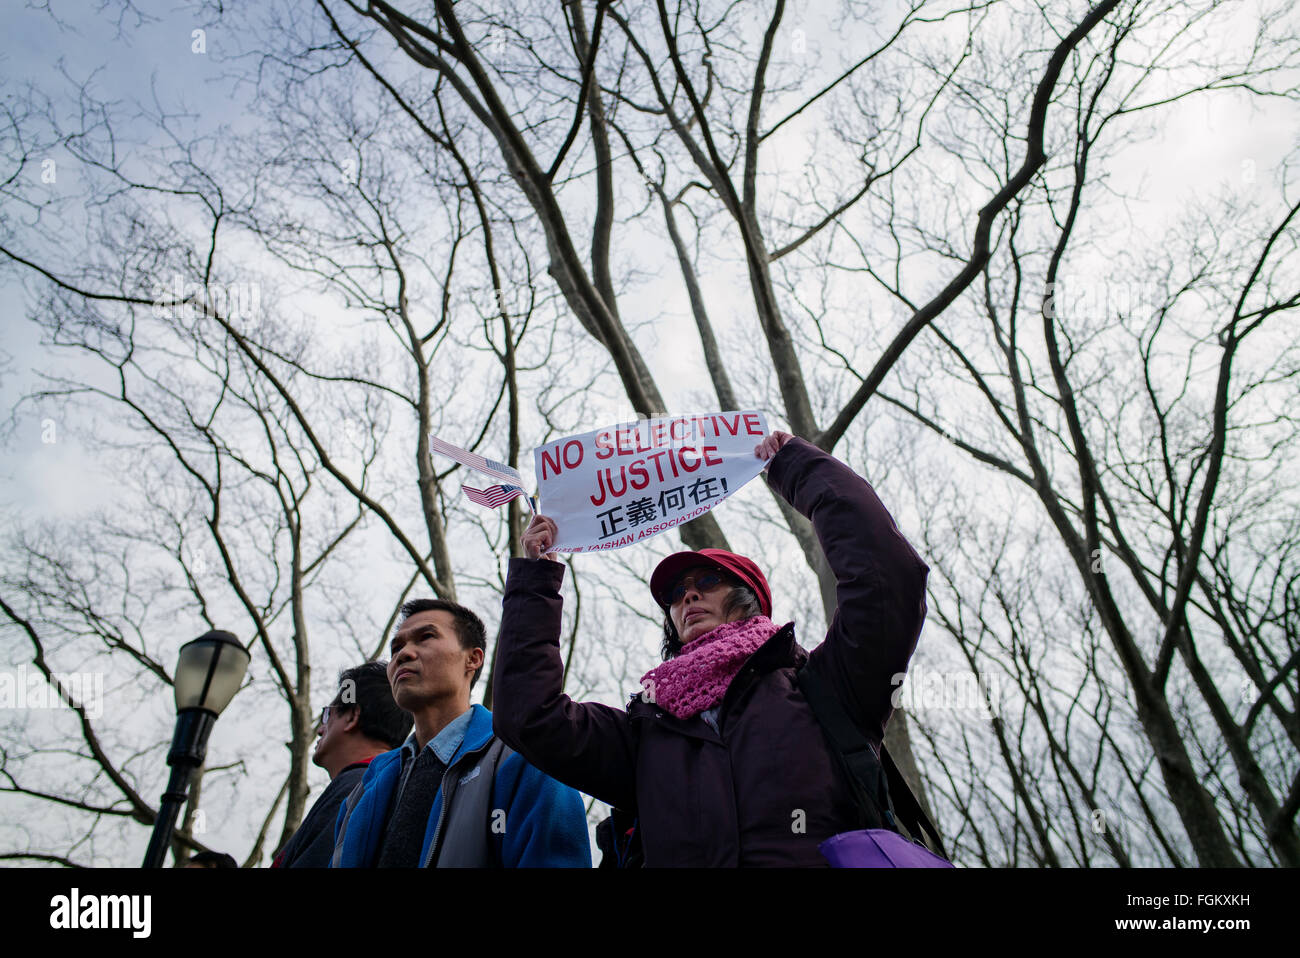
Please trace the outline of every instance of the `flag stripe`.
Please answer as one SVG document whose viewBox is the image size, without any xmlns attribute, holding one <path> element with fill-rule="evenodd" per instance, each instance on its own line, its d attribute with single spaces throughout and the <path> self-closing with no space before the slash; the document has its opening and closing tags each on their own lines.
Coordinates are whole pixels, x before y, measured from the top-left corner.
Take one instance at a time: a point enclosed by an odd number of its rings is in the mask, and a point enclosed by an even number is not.
<svg viewBox="0 0 1300 958">
<path fill-rule="evenodd" d="M 474 470 L 499 480 L 520 485 L 523 483 L 522 477 L 517 471 L 506 465 L 461 448 L 431 435 L 430 440 L 432 451 L 448 457 Z"/>
<path fill-rule="evenodd" d="M 492 508 L 496 508 L 524 494 L 523 488 L 515 486 L 495 485 L 482 490 L 467 486 L 462 486 L 462 490 L 473 502 Z"/>
</svg>

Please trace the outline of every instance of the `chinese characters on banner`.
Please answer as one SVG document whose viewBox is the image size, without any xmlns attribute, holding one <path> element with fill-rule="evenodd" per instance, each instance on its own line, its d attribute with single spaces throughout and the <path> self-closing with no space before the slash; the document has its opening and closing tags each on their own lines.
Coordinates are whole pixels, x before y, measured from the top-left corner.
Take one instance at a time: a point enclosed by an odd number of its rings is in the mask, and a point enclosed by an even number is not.
<svg viewBox="0 0 1300 958">
<path fill-rule="evenodd" d="M 533 450 L 541 503 L 538 511 L 556 521 L 558 540 L 552 551 L 577 553 L 619 548 L 644 540 L 703 514 L 761 472 L 765 463 L 753 453 L 768 431 L 764 414 L 755 410 L 678 416 L 632 422 L 555 440 Z"/>
</svg>

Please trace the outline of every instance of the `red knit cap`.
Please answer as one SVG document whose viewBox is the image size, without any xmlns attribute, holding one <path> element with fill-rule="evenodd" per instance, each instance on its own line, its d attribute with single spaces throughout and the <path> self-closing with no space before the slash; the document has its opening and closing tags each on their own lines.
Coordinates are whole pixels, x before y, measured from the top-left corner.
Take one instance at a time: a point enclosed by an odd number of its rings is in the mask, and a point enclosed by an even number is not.
<svg viewBox="0 0 1300 958">
<path fill-rule="evenodd" d="M 763 615 L 771 617 L 771 591 L 765 576 L 755 563 L 746 557 L 718 549 L 704 549 L 699 551 L 686 551 L 673 554 L 661 561 L 652 574 L 650 581 L 650 587 L 655 601 L 666 610 L 670 607 L 669 594 L 682 575 L 691 568 L 702 566 L 712 567 L 736 577 L 753 590 L 757 597 Z"/>
</svg>

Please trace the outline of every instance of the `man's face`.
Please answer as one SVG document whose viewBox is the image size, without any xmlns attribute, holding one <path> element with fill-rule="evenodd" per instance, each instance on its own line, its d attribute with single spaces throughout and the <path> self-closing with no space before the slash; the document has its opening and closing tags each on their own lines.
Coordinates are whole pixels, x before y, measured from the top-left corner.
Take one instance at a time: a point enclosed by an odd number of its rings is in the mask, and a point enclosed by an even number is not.
<svg viewBox="0 0 1300 958">
<path fill-rule="evenodd" d="M 713 567 L 697 567 L 684 574 L 670 594 L 674 600 L 670 606 L 670 616 L 683 645 L 729 621 L 723 608 L 728 594 L 733 584 L 731 580 Z"/>
<path fill-rule="evenodd" d="M 320 767 L 328 767 L 329 755 L 341 745 L 346 734 L 355 723 L 356 707 L 339 704 L 338 697 L 323 712 L 316 727 L 317 741 L 312 758 L 313 763 Z"/>
<path fill-rule="evenodd" d="M 415 613 L 403 622 L 390 643 L 390 659 L 387 671 L 394 699 L 402 710 L 413 712 L 433 702 L 467 695 L 472 675 L 483 662 L 483 649 L 462 649 L 452 613 L 439 609 Z"/>
</svg>

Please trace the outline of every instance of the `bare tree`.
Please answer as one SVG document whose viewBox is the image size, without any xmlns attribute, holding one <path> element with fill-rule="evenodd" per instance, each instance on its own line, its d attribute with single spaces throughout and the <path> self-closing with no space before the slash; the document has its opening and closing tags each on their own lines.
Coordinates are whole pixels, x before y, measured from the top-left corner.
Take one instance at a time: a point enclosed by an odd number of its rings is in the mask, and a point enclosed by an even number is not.
<svg viewBox="0 0 1300 958">
<path fill-rule="evenodd" d="M 448 508 L 427 442 L 450 421 L 447 351 L 470 382 L 484 367 L 468 359 L 482 342 L 502 372 L 496 394 L 460 390 L 460 402 L 471 406 L 477 446 L 505 406 L 512 463 L 519 455 L 517 351 L 535 303 L 508 304 L 485 206 L 474 204 L 494 292 L 454 293 L 451 276 L 473 226 L 456 229 L 445 266 L 422 254 L 399 195 L 404 168 L 384 169 L 384 143 L 366 145 L 359 115 L 345 132 L 326 130 L 309 114 L 279 113 L 282 150 L 268 163 L 249 160 L 266 141 L 235 141 L 235 157 L 179 130 L 184 122 L 159 109 L 144 128 L 164 142 L 143 166 L 118 153 L 120 116 L 83 86 L 70 127 L 49 101 L 13 120 L 13 142 L 20 148 L 33 126 L 69 152 L 85 173 L 85 192 L 74 198 L 13 190 L 35 214 L 27 232 L 8 239 L 2 250 L 39 298 L 31 313 L 53 349 L 91 358 L 52 375 L 28 398 L 33 407 L 75 399 L 91 421 L 117 406 L 127 418 L 100 438 L 106 452 L 159 465 L 158 472 L 140 472 L 142 529 L 107 518 L 103 534 L 142 543 L 178 567 L 187 586 L 176 605 L 191 603 L 208 626 L 237 610 L 247 621 L 289 713 L 290 768 L 271 804 L 247 860 L 260 859 L 272 818 L 284 803 L 277 847 L 295 830 L 305 809 L 316 710 L 312 704 L 313 630 L 376 658 L 405 596 L 420 578 L 438 595 L 456 597 L 446 529 Z M 343 360 L 314 338 L 310 324 L 292 321 L 288 296 L 270 297 L 271 284 L 240 257 L 249 237 L 313 282 L 303 292 L 340 294 L 349 307 L 379 316 L 399 346 L 398 361 L 374 336 L 352 344 Z M 356 580 L 344 581 L 340 564 L 357 559 L 335 552 L 348 537 L 377 523 L 417 572 L 388 597 L 378 624 Z M 105 213 L 86 238 L 95 253 L 80 263 L 61 252 L 55 231 L 78 200 Z M 392 478 L 394 437 L 414 451 L 416 510 L 402 516 L 389 497 L 408 488 L 404 477 Z M 462 165 L 465 178 L 445 191 L 461 214 L 475 189 L 472 171 Z M 316 190 L 304 196 L 273 177 L 287 165 L 295 177 L 315 176 Z M 452 311 L 467 299 L 486 310 L 459 329 L 452 338 Z M 59 590 L 39 579 L 13 582 L 28 601 Z M 356 146 L 345 169 L 324 133 Z M 184 848 L 202 785 L 198 780 L 178 840 Z M 432 311 L 419 301 L 431 279 L 438 294 Z M 122 566 L 123 575 L 150 559 L 138 550 Z M 134 581 L 116 586 L 147 606 Z M 411 416 L 393 426 L 393 399 Z M 63 567 L 55 556 L 41 553 L 47 571 Z M 102 619 L 102 597 L 85 612 Z M 21 153 L 14 160 L 21 171 L 31 158 Z M 518 519 L 503 526 L 516 539 Z M 252 204 L 266 193 L 281 200 Z M 147 585 L 165 595 L 156 576 Z"/>
<path fill-rule="evenodd" d="M 686 185 L 669 202 L 666 175 L 648 176 L 638 151 L 659 152 L 671 137 L 687 165 L 674 170 L 686 177 L 730 218 L 744 258 L 760 334 L 768 349 L 785 419 L 795 433 L 833 450 L 910 342 L 973 282 L 987 259 L 990 233 L 997 217 L 1042 167 L 1044 118 L 1062 68 L 1070 54 L 1118 4 L 1101 2 L 1060 39 L 1048 57 L 1027 114 L 1027 149 L 1022 162 L 1001 183 L 976 220 L 972 248 L 954 277 L 895 333 L 853 395 L 829 413 L 830 424 L 822 428 L 811 401 L 803 363 L 780 306 L 770 267 L 837 222 L 916 153 L 928 115 L 966 59 L 959 51 L 942 80 L 894 105 L 884 128 L 851 137 L 865 155 L 861 179 L 812 224 L 792 231 L 775 243 L 767 241 L 758 188 L 760 145 L 776 130 L 881 61 L 911 28 L 981 11 L 985 5 L 915 3 L 880 45 L 764 131 L 761 126 L 769 66 L 786 5 L 778 0 L 755 53 L 744 49 L 751 20 L 731 18 L 729 8 L 658 4 L 656 18 L 621 13 L 613 4 L 596 3 L 590 33 L 581 3 L 566 3 L 566 36 L 522 7 L 506 13 L 440 1 L 418 14 L 381 2 L 346 5 L 350 12 L 380 25 L 412 61 L 450 85 L 459 97 L 466 123 L 477 126 L 500 151 L 504 167 L 531 207 L 545 235 L 551 272 L 573 313 L 613 360 L 632 405 L 644 416 L 665 408 L 660 392 L 620 316 L 609 268 L 616 219 L 612 132 L 658 199 L 685 280 L 718 400 L 727 406 L 737 397 L 712 338 L 711 325 L 672 213 Z M 589 126 L 591 266 L 580 261 L 557 187 L 557 174 L 574 155 L 576 131 L 584 121 Z M 420 124 L 419 105 L 362 52 L 363 37 L 340 21 L 341 13 L 321 0 L 319 6 L 335 32 L 382 87 Z M 808 524 L 784 507 L 787 522 L 819 580 L 826 616 L 834 609 L 834 584 Z M 682 529 L 683 540 L 692 548 L 726 543 L 711 516 Z M 890 743 L 913 782 L 917 780 L 902 715 L 892 725 Z M 522 74 L 547 95 L 522 98 L 513 84 Z M 526 57 L 511 56 L 511 44 L 495 41 L 514 35 L 526 42 Z M 601 42 L 607 18 L 619 27 L 619 43 Z M 563 123 L 555 118 L 566 105 L 573 119 Z M 648 116 L 650 128 L 630 132 Z M 554 155 L 549 167 L 537 156 Z"/>
<path fill-rule="evenodd" d="M 518 464 L 526 440 L 569 430 L 621 401 L 646 416 L 686 402 L 766 407 L 782 425 L 854 463 L 893 499 L 912 470 L 892 446 L 915 425 L 1032 492 L 1056 536 L 1054 564 L 1023 580 L 986 556 L 1044 540 L 1031 524 L 980 534 L 983 550 L 944 528 L 956 500 L 911 519 L 931 549 L 936 655 L 1004 677 L 1015 699 L 997 722 L 949 727 L 924 714 L 920 729 L 930 803 L 964 855 L 991 865 L 1290 861 L 1296 792 L 1286 743 L 1294 717 L 1290 566 L 1274 559 L 1288 520 L 1280 497 L 1268 522 L 1228 507 L 1265 480 L 1239 449 L 1257 400 L 1285 389 L 1287 359 L 1257 367 L 1255 346 L 1289 306 L 1291 220 L 1278 216 L 1218 248 L 1190 243 L 1187 260 L 1133 264 L 1145 284 L 1158 274 L 1168 307 L 1093 320 L 1059 312 L 1033 337 L 1022 320 L 1093 265 L 1123 148 L 1190 96 L 1293 97 L 1293 21 L 1266 6 L 1241 51 L 1211 42 L 1232 4 L 912 2 L 890 15 L 859 5 L 681 3 L 315 3 L 208 11 L 240 48 L 225 61 L 252 129 L 201 136 L 191 118 L 151 105 L 134 157 L 119 109 L 82 95 L 63 124 L 39 122 L 56 108 L 35 92 L 9 109 L 1 198 L 14 217 L 0 239 L 9 266 L 79 322 L 60 331 L 82 348 L 152 305 L 203 307 L 174 337 L 179 353 L 208 363 L 196 382 L 237 382 L 220 407 L 244 409 L 240 428 L 202 434 L 204 391 L 170 379 L 165 433 L 190 436 L 168 462 L 220 461 L 246 499 L 224 484 L 222 523 L 269 522 L 264 538 L 290 543 L 295 525 L 318 550 L 356 521 L 339 547 L 378 539 L 384 601 L 369 604 L 318 566 L 305 628 L 316 636 L 322 607 L 354 651 L 379 656 L 401 599 L 413 589 L 491 595 L 502 573 L 462 556 L 516 551 L 523 515 L 464 514 L 426 443 L 431 432 Z M 806 578 L 828 616 L 835 591 L 809 527 L 791 510 L 728 510 L 729 534 L 768 546 L 775 572 Z M 637 649 L 596 638 L 643 614 L 618 602 L 595 620 L 587 608 L 565 621 L 578 685 L 606 690 L 627 678 Z M 70 151 L 101 187 L 90 204 L 36 185 L 32 163 L 54 145 Z M 255 276 L 278 292 L 256 322 L 237 317 L 203 291 Z M 1223 402 L 1205 400 L 1199 367 L 1171 381 L 1166 357 L 1222 349 Z M 1184 315 L 1209 287 L 1241 294 L 1212 329 Z M 1240 713 L 1212 676 L 1227 661 L 1259 692 Z M 662 290 L 675 272 L 700 352 L 688 351 Z M 921 781 L 901 709 L 887 739 L 911 781 Z M 85 209 L 99 219 L 82 262 L 61 253 Z M 307 686 L 287 668 L 292 736 L 303 740 Z M 1090 814 L 1112 808 L 1150 834 L 1095 832 Z M 681 530 L 688 547 L 727 544 L 713 516 Z M 301 773 L 278 796 L 287 835 L 306 796 Z M 639 563 L 632 557 L 594 590 L 610 601 Z M 997 760 L 998 789 L 981 791 L 980 762 Z M 1105 385 L 1118 368 L 1144 387 L 1133 394 Z M 210 515 L 214 503 L 197 467 L 186 475 Z M 1248 784 L 1242 802 L 1219 778 L 1222 765 Z M 1050 635 L 1062 627 L 1084 638 L 1057 648 Z M 1135 439 L 1129 419 L 1146 406 L 1146 429 Z M 172 275 L 201 292 L 168 292 Z M 58 389 L 88 385 L 78 369 Z M 1213 428 L 1194 439 L 1198 412 Z M 1142 736 L 1120 734 L 1131 715 Z"/>
<path fill-rule="evenodd" d="M 141 690 L 171 686 L 168 663 L 185 636 L 175 634 L 175 621 L 190 621 L 197 630 L 230 628 L 250 640 L 278 698 L 290 704 L 290 766 L 286 780 L 286 838 L 304 812 L 315 711 L 311 702 L 311 648 L 306 603 L 363 517 L 322 501 L 319 465 L 310 459 L 284 413 L 225 341 L 212 344 L 182 323 L 158 322 L 140 304 L 122 310 L 126 320 L 106 330 L 98 296 L 57 288 L 42 310 L 51 344 L 90 357 L 96 365 L 77 378 L 49 373 L 28 401 L 64 423 L 95 427 L 104 456 L 132 477 L 127 509 L 110 509 L 77 534 L 21 533 L 8 545 L 11 572 L 5 576 L 7 625 L 29 636 L 38 665 L 56 635 L 62 656 L 102 645 L 107 675 L 120 681 L 123 670 L 138 673 Z M 83 711 L 82 736 L 99 768 L 89 786 L 102 791 L 101 775 L 123 792 L 134 820 L 152 823 L 153 809 L 138 796 L 161 790 L 157 778 L 169 730 L 164 725 L 150 750 L 134 754 L 133 764 L 151 753 L 152 767 L 128 772 L 97 739 L 94 723 Z M 190 845 L 204 777 L 198 776 L 176 844 L 178 854 Z M 114 733 L 131 725 L 124 701 L 115 697 Z M 12 790 L 32 795 L 15 777 L 25 761 L 5 770 Z M 371 461 L 381 434 L 375 434 L 361 458 Z M 260 841 L 247 855 L 251 864 L 262 856 Z M 280 803 L 279 798 L 266 813 L 268 823 Z M 249 774 L 242 759 L 233 768 Z"/>
<path fill-rule="evenodd" d="M 1095 741 L 1095 760 L 1121 772 L 1168 862 L 1179 863 L 1178 845 L 1157 820 L 1166 799 L 1175 811 L 1197 862 L 1214 866 L 1297 862 L 1295 696 L 1277 697 L 1296 678 L 1284 628 L 1243 643 L 1225 612 L 1231 596 L 1275 593 L 1281 584 L 1255 553 L 1230 581 L 1220 570 L 1250 522 L 1235 505 L 1241 496 L 1286 523 L 1296 500 L 1273 481 L 1294 452 L 1294 421 L 1262 412 L 1296 369 L 1293 345 L 1279 327 L 1300 301 L 1295 255 L 1297 199 L 1285 167 L 1278 189 L 1281 213 L 1264 206 L 1207 208 L 1168 226 L 1154 262 L 1096 269 L 1089 196 L 1101 187 L 1094 179 L 1129 119 L 1198 95 L 1237 87 L 1256 97 L 1297 98 L 1295 46 L 1282 38 L 1296 26 L 1265 11 L 1240 62 L 1165 60 L 1205 45 L 1228 11 L 1209 3 L 1166 31 L 1162 56 L 1150 61 L 1125 56 L 1144 42 L 1161 13 L 1134 7 L 1116 27 L 1109 51 L 1099 64 L 1075 64 L 1070 125 L 1062 133 L 1073 156 L 1013 204 L 973 306 L 983 313 L 984 333 L 969 324 L 949 334 L 936 332 L 943 374 L 891 403 L 969 456 L 1032 491 L 1089 604 L 1080 625 L 1106 637 L 1144 743 Z M 936 402 L 936 391 L 960 380 L 977 403 Z M 1094 809 L 1083 777 L 1070 773 L 1058 794 L 1083 796 L 1082 810 Z M 1060 734 L 1041 712 L 1036 720 L 1053 756 L 1063 753 Z M 1249 681 L 1251 709 L 1241 716 L 1240 681 L 1223 678 L 1229 664 Z M 1147 768 L 1129 750 L 1144 747 L 1159 776 L 1158 785 L 1139 786 Z M 1014 645 L 1016 632 L 1006 615 L 1000 624 L 979 624 Z"/>
</svg>

